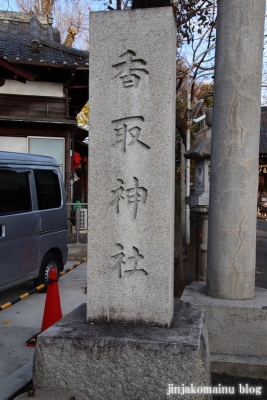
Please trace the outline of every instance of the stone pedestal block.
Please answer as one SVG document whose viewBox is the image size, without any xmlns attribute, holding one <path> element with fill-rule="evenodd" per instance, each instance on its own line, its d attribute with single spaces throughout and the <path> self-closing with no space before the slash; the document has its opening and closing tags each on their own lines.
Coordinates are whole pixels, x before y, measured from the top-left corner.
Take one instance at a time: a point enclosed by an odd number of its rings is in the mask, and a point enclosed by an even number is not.
<svg viewBox="0 0 267 400">
<path fill-rule="evenodd" d="M 205 283 L 194 282 L 186 287 L 182 296 L 181 300 L 196 308 L 205 309 L 207 320 L 207 324 L 211 356 L 211 371 L 215 373 L 225 373 L 235 376 L 266 379 L 267 375 L 267 348 L 266 344 L 267 324 L 267 289 L 255 288 L 255 298 L 246 300 L 232 300 L 216 299 L 205 294 Z"/>
<path fill-rule="evenodd" d="M 180 309 L 176 304 L 173 325 L 169 328 L 124 326 L 109 324 L 103 324 L 99 325 L 86 323 L 86 308 L 83 304 L 56 324 L 41 334 L 38 338 L 34 361 L 34 383 L 37 389 L 43 389 L 49 387 L 77 389 L 93 400 L 135 400 L 139 399 L 154 400 L 163 400 L 171 397 L 167 393 L 170 387 L 189 387 L 191 391 L 197 388 L 210 387 L 209 360 L 209 353 L 204 310 Z M 210 394 L 196 393 L 182 395 L 184 399 L 210 399 Z"/>
</svg>

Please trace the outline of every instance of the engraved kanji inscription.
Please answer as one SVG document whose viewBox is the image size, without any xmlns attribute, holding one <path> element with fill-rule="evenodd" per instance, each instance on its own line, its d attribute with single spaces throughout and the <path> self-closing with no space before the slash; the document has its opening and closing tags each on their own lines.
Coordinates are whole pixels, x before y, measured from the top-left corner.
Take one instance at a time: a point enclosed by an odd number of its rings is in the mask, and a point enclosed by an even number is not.
<svg viewBox="0 0 267 400">
<path fill-rule="evenodd" d="M 126 154 L 127 146 L 132 146 L 137 145 L 142 147 L 146 149 L 150 149 L 150 147 L 144 142 L 139 139 L 140 134 L 142 129 L 141 124 L 146 120 L 141 116 L 130 116 L 132 117 L 127 117 L 119 119 L 114 120 L 111 122 L 115 125 L 114 129 L 116 133 L 116 142 L 111 146 L 120 146 L 121 150 Z"/>
<path fill-rule="evenodd" d="M 124 200 L 126 198 L 122 195 L 125 191 L 127 199 L 127 204 L 128 204 L 132 205 L 133 209 L 133 216 L 135 220 L 137 216 L 138 207 L 138 203 L 145 204 L 147 199 L 147 189 L 144 187 L 139 186 L 139 180 L 135 177 L 133 177 L 134 184 L 133 187 L 126 189 L 121 185 L 124 185 L 124 181 L 120 179 L 117 179 L 119 186 L 115 189 L 111 191 L 113 194 L 113 198 L 111 202 L 110 201 L 109 206 L 114 206 L 115 208 L 116 213 L 119 214 L 120 212 L 120 200 Z"/>
<path fill-rule="evenodd" d="M 123 180 L 119 179 L 117 179 L 120 185 L 118 188 L 114 190 L 112 190 L 112 192 L 114 195 L 113 199 L 110 203 L 110 206 L 113 206 L 114 204 L 116 211 L 116 213 L 119 214 L 119 203 L 121 199 L 125 199 L 124 198 L 122 195 L 123 191 L 124 193 L 124 189 L 121 185 L 124 184 Z"/>
<path fill-rule="evenodd" d="M 110 257 L 116 262 L 111 266 L 112 270 L 117 270 L 119 279 L 123 277 L 122 271 L 122 266 L 125 266 L 125 268 L 129 268 L 124 270 L 124 274 L 125 276 L 135 274 L 144 275 L 148 275 L 147 271 L 141 268 L 138 268 L 138 263 L 145 258 L 144 257 L 144 256 L 140 253 L 138 248 L 133 246 L 133 255 L 129 257 L 128 257 L 125 262 L 124 260 L 126 256 L 123 252 L 124 248 L 122 244 L 118 243 L 116 243 L 116 245 L 120 251 L 120 252 Z"/>
<path fill-rule="evenodd" d="M 113 68 L 120 69 L 120 71 L 115 75 L 113 79 L 119 77 L 122 81 L 122 85 L 124 88 L 133 87 L 137 87 L 141 78 L 142 74 L 149 74 L 148 70 L 142 67 L 147 64 L 145 60 L 141 58 L 135 57 L 136 53 L 132 50 L 128 50 L 119 56 L 122 61 L 112 65 Z"/>
<path fill-rule="evenodd" d="M 147 189 L 139 186 L 139 182 L 137 178 L 135 177 L 133 177 L 134 183 L 134 187 L 127 189 L 126 191 L 128 199 L 128 203 L 132 203 L 133 205 L 133 211 L 134 219 L 136 218 L 137 214 L 138 207 L 138 203 L 141 202 L 141 204 L 145 204 L 146 203 L 147 195 Z"/>
<path fill-rule="evenodd" d="M 116 254 L 113 256 L 110 257 L 113 258 L 115 262 L 112 267 L 113 270 L 117 270 L 118 272 L 118 277 L 121 278 L 122 276 L 122 265 L 126 264 L 125 263 L 123 260 L 125 256 L 125 254 L 121 251 L 120 253 Z M 118 250 L 122 250 L 125 248 L 119 243 L 116 244 L 116 246 L 120 249 Z"/>
<path fill-rule="evenodd" d="M 138 262 L 144 259 L 144 257 L 141 253 L 140 255 L 138 248 L 133 246 L 133 256 L 127 258 L 127 265 L 130 261 L 132 269 L 128 269 L 123 272 L 125 273 L 123 274 L 128 275 L 136 274 L 136 273 L 140 275 L 148 275 L 148 273 L 143 269 L 137 268 L 138 264 Z"/>
</svg>

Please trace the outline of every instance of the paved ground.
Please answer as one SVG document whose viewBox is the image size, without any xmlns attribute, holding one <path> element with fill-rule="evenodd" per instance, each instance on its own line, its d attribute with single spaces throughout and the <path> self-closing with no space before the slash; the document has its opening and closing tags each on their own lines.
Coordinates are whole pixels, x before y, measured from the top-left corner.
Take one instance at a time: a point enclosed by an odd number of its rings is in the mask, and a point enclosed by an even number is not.
<svg viewBox="0 0 267 400">
<path fill-rule="evenodd" d="M 0 314 L 0 400 L 6 400 L 13 393 L 25 383 L 25 379 L 31 375 L 32 361 L 34 352 L 34 348 L 28 348 L 24 342 L 41 329 L 45 298 L 45 294 L 37 293 L 2 311 Z M 67 314 L 78 306 L 86 301 L 86 294 L 83 292 L 86 285 L 86 263 L 84 263 L 61 278 L 60 277 L 59 283 L 62 311 L 63 314 Z M 258 218 L 257 223 L 257 237 L 256 286 L 260 287 L 267 288 L 267 222 L 265 218 Z M 33 288 L 33 283 L 29 282 L 15 288 L 0 292 L 0 306 L 18 296 Z M 250 396 L 244 395 L 236 396 L 214 396 L 214 399 L 242 398 L 244 400 L 263 399 L 267 400 L 267 387 L 264 381 L 248 381 L 253 386 L 262 386 L 262 396 Z M 220 384 L 230 386 L 234 385 L 237 389 L 239 383 L 245 383 L 249 380 L 243 380 L 221 376 L 213 375 L 213 386 Z M 75 261 L 67 263 L 66 268 L 75 263 Z M 75 238 L 69 238 L 69 242 L 75 242 Z M 82 241 L 86 241 L 86 237 L 82 237 Z"/>
<path fill-rule="evenodd" d="M 39 332 L 42 324 L 43 313 L 46 294 L 41 293 L 36 293 L 0 312 L 0 400 L 4 400 L 9 397 L 8 390 L 14 391 L 16 384 L 22 386 L 21 384 L 31 371 L 31 365 L 27 364 L 33 360 L 34 348 L 30 348 L 26 346 L 26 340 L 35 334 Z M 84 263 L 60 278 L 59 285 L 62 313 L 67 314 L 86 301 L 86 295 L 84 291 L 86 284 L 86 263 Z M 0 306 L 16 297 L 28 291 L 34 287 L 32 282 L 28 282 L 14 288 L 10 289 L 0 293 Z M 65 268 L 74 264 L 76 262 L 68 262 Z"/>
</svg>

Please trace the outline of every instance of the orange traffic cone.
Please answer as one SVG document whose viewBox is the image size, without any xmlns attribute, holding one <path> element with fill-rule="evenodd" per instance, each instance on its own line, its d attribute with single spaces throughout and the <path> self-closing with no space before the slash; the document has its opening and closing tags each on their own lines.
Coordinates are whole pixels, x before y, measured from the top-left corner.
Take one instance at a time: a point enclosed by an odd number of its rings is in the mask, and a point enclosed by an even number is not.
<svg viewBox="0 0 267 400">
<path fill-rule="evenodd" d="M 60 300 L 57 273 L 55 268 L 51 268 L 49 272 L 49 280 L 53 282 L 47 286 L 47 292 L 45 304 L 43 317 L 41 331 L 26 341 L 28 347 L 36 347 L 37 336 L 44 331 L 61 319 L 62 317 L 61 305 Z"/>
<path fill-rule="evenodd" d="M 48 285 L 45 305 L 42 324 L 41 331 L 42 332 L 47 329 L 52 325 L 62 318 L 62 314 L 61 307 L 59 292 L 58 283 L 57 273 L 55 268 L 51 268 L 49 271 L 49 280 L 53 282 Z"/>
</svg>

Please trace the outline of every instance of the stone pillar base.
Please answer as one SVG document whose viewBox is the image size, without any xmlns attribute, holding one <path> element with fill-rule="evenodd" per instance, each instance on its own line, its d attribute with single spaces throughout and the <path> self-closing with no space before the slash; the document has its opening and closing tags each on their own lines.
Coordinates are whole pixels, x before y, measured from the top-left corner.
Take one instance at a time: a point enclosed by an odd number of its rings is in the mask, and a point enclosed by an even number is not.
<svg viewBox="0 0 267 400">
<path fill-rule="evenodd" d="M 267 289 L 255 288 L 255 298 L 247 300 L 227 300 L 210 297 L 205 294 L 205 283 L 194 282 L 186 287 L 181 298 L 182 301 L 195 308 L 205 309 L 207 320 L 207 324 L 211 357 L 211 372 L 220 374 L 225 373 L 229 375 L 250 378 L 267 379 L 267 349 L 266 345 L 267 323 Z"/>
<path fill-rule="evenodd" d="M 181 308 L 176 303 L 173 325 L 169 328 L 165 328 L 136 326 L 100 325 L 86 323 L 86 304 L 82 305 L 44 332 L 38 338 L 34 360 L 34 382 L 36 389 L 53 388 L 71 388 L 79 390 L 93 400 L 157 399 L 162 400 L 171 398 L 167 394 L 169 385 L 180 387 L 184 386 L 205 387 L 210 386 L 209 350 L 204 310 L 185 309 Z M 211 394 L 195 394 L 183 394 L 184 399 L 212 399 Z"/>
</svg>

